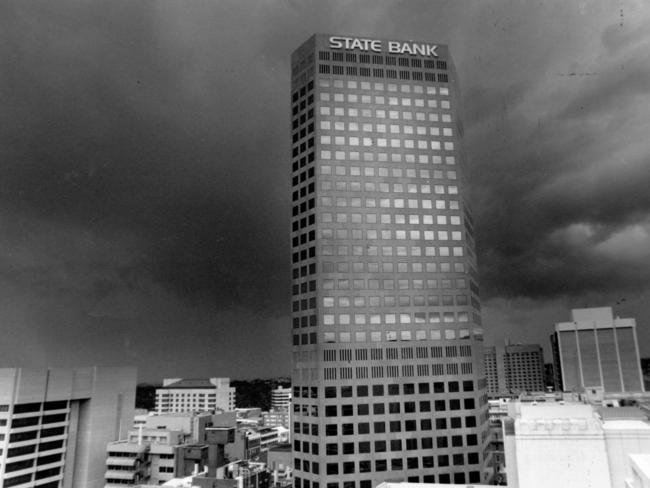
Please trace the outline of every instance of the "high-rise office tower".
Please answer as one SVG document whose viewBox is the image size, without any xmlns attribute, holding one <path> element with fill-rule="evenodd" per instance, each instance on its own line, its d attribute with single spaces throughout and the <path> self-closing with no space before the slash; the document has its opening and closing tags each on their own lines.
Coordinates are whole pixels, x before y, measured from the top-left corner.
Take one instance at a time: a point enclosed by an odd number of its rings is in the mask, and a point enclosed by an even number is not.
<svg viewBox="0 0 650 488">
<path fill-rule="evenodd" d="M 644 385 L 641 371 L 635 318 L 614 318 L 611 306 L 599 308 L 572 309 L 572 322 L 555 323 L 555 332 L 551 336 L 555 373 L 556 389 L 563 391 L 581 391 L 585 389 L 601 389 L 606 392 L 633 392 L 644 391 Z"/>
<path fill-rule="evenodd" d="M 386 479 L 428 482 L 482 482 L 487 412 L 472 217 L 466 201 L 466 166 L 461 144 L 462 126 L 458 117 L 459 94 L 456 76 L 447 47 L 430 43 L 315 35 L 292 53 L 291 130 L 293 323 L 293 438 L 296 488 L 369 488 Z"/>
</svg>

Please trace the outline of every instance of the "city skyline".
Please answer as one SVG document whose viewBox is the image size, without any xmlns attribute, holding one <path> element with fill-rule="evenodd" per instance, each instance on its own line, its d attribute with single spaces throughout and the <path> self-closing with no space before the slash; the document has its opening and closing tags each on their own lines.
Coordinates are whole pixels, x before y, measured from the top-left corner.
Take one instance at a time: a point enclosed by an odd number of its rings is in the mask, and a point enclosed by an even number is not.
<svg viewBox="0 0 650 488">
<path fill-rule="evenodd" d="M 486 345 L 503 340 L 541 344 L 547 352 L 553 324 L 567 319 L 572 308 L 613 305 L 616 316 L 637 318 L 641 356 L 649 356 L 650 241 L 649 150 L 644 141 L 650 122 L 646 108 L 649 34 L 643 29 L 650 11 L 642 2 L 565 4 L 557 1 L 525 6 L 515 2 L 377 2 L 195 3 L 189 6 L 168 2 L 108 2 L 90 4 L 7 2 L 0 6 L 0 22 L 8 40 L 0 50 L 2 118 L 0 184 L 0 323 L 3 327 L 2 366 L 72 366 L 82 364 L 131 364 L 139 367 L 141 381 L 171 376 L 226 376 L 237 378 L 290 374 L 290 229 L 289 66 L 292 49 L 315 32 L 399 39 L 428 39 L 450 46 L 460 78 L 466 153 L 471 172 Z"/>
</svg>

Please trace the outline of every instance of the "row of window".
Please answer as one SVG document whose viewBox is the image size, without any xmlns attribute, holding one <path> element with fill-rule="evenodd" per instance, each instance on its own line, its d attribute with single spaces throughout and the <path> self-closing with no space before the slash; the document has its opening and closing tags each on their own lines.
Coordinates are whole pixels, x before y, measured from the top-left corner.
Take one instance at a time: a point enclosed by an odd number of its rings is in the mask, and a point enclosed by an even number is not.
<svg viewBox="0 0 650 488">
<path fill-rule="evenodd" d="M 37 426 L 43 424 L 48 424 L 61 422 L 65 422 L 67 418 L 67 413 L 62 413 L 60 414 L 46 415 L 33 417 L 13 418 L 11 422 L 11 428 L 19 428 L 33 426 Z M 7 425 L 9 419 L 0 419 L 0 426 Z"/>
<path fill-rule="evenodd" d="M 413 323 L 420 324 L 428 323 L 433 324 L 461 322 L 459 323 L 469 322 L 469 317 L 468 312 L 462 312 L 447 311 L 442 313 L 438 312 L 374 313 L 357 313 L 353 314 L 343 313 L 335 314 L 329 313 L 323 314 L 322 324 L 327 325 L 363 325 L 367 324 L 382 325 L 409 324 Z M 424 330 L 418 331 L 413 335 L 409 330 L 404 330 L 400 332 L 400 340 L 412 340 L 413 336 L 417 340 L 440 340 L 441 330 L 431 330 L 429 335 Z M 397 340 L 397 332 L 393 331 L 385 331 L 385 340 L 392 341 Z M 371 331 L 370 335 L 372 342 L 373 334 L 380 334 Z M 450 329 L 450 335 L 454 334 L 456 330 Z M 449 337 L 450 340 L 455 337 Z"/>
<path fill-rule="evenodd" d="M 401 385 L 396 383 L 386 384 L 373 384 L 370 391 L 370 385 L 344 386 L 338 386 L 325 387 L 324 392 L 325 398 L 336 398 L 338 394 L 342 398 L 351 398 L 355 396 L 360 398 L 367 397 L 372 390 L 372 397 L 407 395 L 453 392 L 461 391 L 468 392 L 474 391 L 474 384 L 472 380 L 463 381 L 435 382 L 405 383 Z M 318 387 L 293 386 L 293 398 L 318 398 Z M 456 357 L 456 346 L 446 346 L 446 357 Z M 443 348 L 435 345 L 432 349 L 432 357 L 442 357 Z M 340 350 L 339 353 L 347 353 L 351 358 L 352 350 Z M 383 350 L 379 349 L 377 354 L 379 359 L 383 359 L 379 353 Z M 347 359 L 342 357 L 341 360 Z"/>
<path fill-rule="evenodd" d="M 410 284 L 399 284 L 397 288 L 406 289 L 430 289 L 434 290 L 440 288 L 447 289 L 451 289 L 455 283 L 457 288 L 461 289 L 466 288 L 467 281 L 462 277 L 454 281 L 450 279 L 443 279 L 439 281 L 435 279 L 416 279 L 408 280 Z M 336 280 L 324 280 L 323 285 L 323 289 L 334 289 L 334 283 L 337 289 L 342 290 L 356 289 L 360 290 L 365 289 L 378 290 L 383 289 L 381 282 L 377 279 L 351 279 L 344 278 Z M 327 261 L 323 263 L 323 272 L 327 273 L 340 272 L 346 272 L 347 267 L 334 267 L 332 262 Z M 367 263 L 369 271 L 375 273 L 379 272 L 378 263 Z M 394 296 L 383 297 L 386 302 L 386 306 L 394 306 L 389 304 L 394 301 Z M 437 298 L 431 298 L 431 304 L 435 306 Z M 361 268 L 352 266 L 353 271 Z M 406 254 L 396 254 L 403 257 Z M 352 255 L 360 255 L 353 252 Z M 376 297 L 368 297 L 369 300 Z M 372 303 L 378 303 L 374 299 Z"/>
<path fill-rule="evenodd" d="M 432 340 L 436 341 L 443 340 L 444 333 L 444 340 L 462 340 L 470 338 L 470 329 L 447 329 L 443 330 L 435 329 L 429 330 L 417 330 L 413 331 L 409 330 L 391 331 L 372 331 L 368 332 L 364 331 L 350 332 L 323 332 L 323 343 L 343 343 L 358 342 L 362 343 L 369 342 L 379 342 L 386 341 L 390 342 L 401 341 L 419 341 Z M 445 322 L 452 322 L 453 314 L 451 315 L 445 315 L 446 319 Z M 462 312 L 457 315 L 458 320 L 463 313 L 463 321 L 467 321 L 465 312 Z"/>
<path fill-rule="evenodd" d="M 387 404 L 381 403 L 372 403 L 372 414 L 375 415 L 410 413 L 424 413 L 432 411 L 432 401 L 424 400 L 419 402 L 391 402 Z M 348 404 L 342 405 L 325 405 L 325 417 L 368 416 L 371 410 L 369 404 L 360 404 L 356 405 Z M 465 402 L 465 408 L 468 409 L 474 408 L 474 399 L 469 398 Z M 300 407 L 300 405 L 294 405 L 294 407 Z M 444 411 L 444 402 L 442 408 Z"/>
<path fill-rule="evenodd" d="M 392 110 L 348 107 L 321 105 L 318 112 L 322 116 L 348 117 L 358 119 L 376 119 L 373 123 L 384 123 L 387 119 L 391 120 L 418 121 L 427 121 L 437 123 L 441 121 L 446 122 L 451 122 L 451 114 L 447 117 L 442 116 L 435 112 L 425 112 L 406 110 Z M 445 110 L 451 109 L 445 102 Z M 371 122 L 368 120 L 364 120 L 360 123 Z M 439 109 L 443 108 L 441 103 Z"/>
<path fill-rule="evenodd" d="M 448 185 L 438 184 L 434 185 L 428 184 L 419 184 L 411 183 L 407 184 L 399 183 L 392 184 L 388 183 L 380 183 L 368 182 L 363 185 L 363 190 L 367 193 L 389 193 L 395 197 L 400 193 L 429 195 L 433 193 L 440 195 L 448 194 L 452 195 L 458 194 L 458 187 L 454 185 Z M 352 207 L 362 207 L 362 203 L 369 203 L 368 199 L 362 199 L 361 195 L 331 196 L 321 196 L 321 203 L 323 206 Z M 329 180 L 325 180 L 321 182 L 321 189 L 330 192 L 335 188 L 339 191 L 349 191 L 362 192 L 360 182 L 351 182 L 341 181 L 333 182 Z M 405 202 L 408 202 L 409 208 L 420 208 L 416 200 L 407 200 L 403 198 L 394 198 L 392 207 L 397 208 L 405 208 Z M 373 208 L 377 206 L 377 201 L 373 198 L 369 206 Z M 431 208 L 430 203 L 422 203 L 423 208 Z M 429 221 L 424 223 L 433 224 L 433 216 L 428 216 Z M 314 191 L 313 186 L 311 182 L 309 189 L 310 193 Z M 439 217 L 438 220 L 446 221 L 446 217 Z M 294 191 L 294 200 L 296 200 L 297 193 Z M 453 179 L 455 179 L 455 172 L 449 172 L 453 174 Z M 341 190 L 345 187 L 349 187 L 349 190 Z M 379 201 L 382 207 L 383 199 Z M 352 188 L 357 188 L 358 183 L 359 189 L 357 190 Z M 459 218 L 456 224 L 460 224 Z"/>
<path fill-rule="evenodd" d="M 380 255 L 386 259 L 393 256 L 402 257 L 412 257 L 419 258 L 423 256 L 422 251 L 424 248 L 424 256 L 431 258 L 437 258 L 447 259 L 451 256 L 441 256 L 436 254 L 436 246 L 397 246 L 385 245 L 381 246 L 371 245 L 342 245 L 322 244 L 321 249 L 321 256 L 367 256 L 376 258 Z M 425 262 L 414 262 L 410 263 L 413 270 L 417 269 L 421 272 L 457 272 L 462 273 L 466 271 L 463 266 L 458 266 L 466 261 L 452 263 L 445 261 L 440 262 L 438 259 Z M 410 231 L 408 236 L 419 236 L 420 240 L 434 241 L 437 236 L 439 241 L 448 241 L 450 236 L 453 241 L 462 241 L 462 231 L 431 230 L 433 231 Z M 369 261 L 367 265 L 369 271 L 375 273 L 384 272 L 379 269 L 380 262 Z M 327 269 L 323 265 L 323 272 L 336 272 L 333 266 L 328 265 Z M 403 234 L 399 231 L 395 231 L 396 240 L 409 240 L 400 238 Z M 428 284 L 426 288 L 437 288 L 437 283 Z M 382 262 L 381 267 L 387 266 L 389 262 Z M 380 239 L 371 238 L 371 242 L 375 242 Z M 358 266 L 357 270 L 362 270 L 363 266 Z M 437 249 L 448 247 L 443 245 Z M 393 270 L 401 269 L 394 266 Z M 333 263 L 338 261 L 323 261 Z M 334 237 L 327 237 L 327 239 L 334 239 Z M 414 240 L 419 237 L 410 237 Z M 417 285 L 416 287 L 423 288 L 423 286 Z M 393 263 L 397 264 L 407 264 L 405 263 Z"/>
<path fill-rule="evenodd" d="M 447 73 L 436 73 L 416 71 L 391 69 L 336 65 L 322 64 L 318 64 L 318 72 L 322 75 L 341 75 L 367 77 L 407 80 L 447 83 L 449 81 L 449 77 Z"/>
<path fill-rule="evenodd" d="M 320 137 L 321 145 L 357 146 L 386 148 L 389 147 L 395 149 L 403 148 L 408 149 L 416 149 L 426 151 L 430 150 L 439 151 L 443 149 L 446 151 L 454 151 L 454 143 L 450 141 L 441 143 L 440 141 L 428 139 L 415 140 L 411 139 L 393 139 L 366 137 L 346 136 L 338 136 L 332 137 L 328 135 Z M 332 159 L 332 150 L 320 150 L 321 159 L 326 160 Z M 346 159 L 345 151 L 334 151 L 334 159 Z"/>
<path fill-rule="evenodd" d="M 473 366 L 471 362 L 464 362 L 459 364 L 455 363 L 411 364 L 381 366 L 376 365 L 369 367 L 365 366 L 347 367 L 339 367 L 323 368 L 323 380 L 328 381 L 346 380 L 357 379 L 366 380 L 370 378 L 374 379 L 378 379 L 386 377 L 392 379 L 400 377 L 408 378 L 432 376 L 459 375 L 469 375 L 473 374 Z"/>
<path fill-rule="evenodd" d="M 392 420 L 387 422 L 382 421 L 332 424 L 325 424 L 325 437 L 331 437 L 362 435 L 391 433 L 402 432 L 421 432 L 433 430 L 433 418 L 422 418 L 418 420 L 413 419 Z M 461 411 L 461 399 L 450 399 L 447 405 L 445 400 L 438 400 L 434 402 L 435 412 L 451 411 Z M 474 435 L 471 440 L 468 441 L 468 445 L 476 445 L 477 441 Z M 474 419 L 469 421 L 470 425 L 475 426 L 475 416 Z M 471 400 L 471 405 L 474 405 L 474 399 L 464 399 Z M 442 436 L 444 439 L 448 436 Z M 476 408 L 472 406 L 471 409 Z"/>
<path fill-rule="evenodd" d="M 436 59 L 423 59 L 416 57 L 401 57 L 379 54 L 358 54 L 349 52 L 335 51 L 318 51 L 318 59 L 321 61 L 338 61 L 340 62 L 370 64 L 409 67 L 424 67 L 428 69 L 432 69 L 447 70 L 447 61 Z"/>
<path fill-rule="evenodd" d="M 370 213 L 346 213 L 334 214 L 323 212 L 319 221 L 324 224 L 338 223 L 369 224 L 390 224 L 394 226 L 407 225 L 411 226 L 432 225 L 461 225 L 461 216 L 453 214 L 436 214 L 412 213 L 408 214 Z M 356 228 L 348 229 L 344 227 L 337 229 L 327 226 L 322 226 L 320 236 L 324 238 L 350 239 L 357 240 L 364 239 L 364 230 L 366 239 L 373 240 L 380 239 L 393 239 L 393 234 L 402 236 L 401 240 L 410 239 L 418 239 L 417 234 L 402 234 L 405 230 L 393 227 L 379 231 L 375 229 L 365 229 Z M 435 200 L 436 207 L 446 207 L 444 200 Z M 435 247 L 425 249 L 431 256 L 435 256 Z M 457 200 L 449 201 L 455 211 Z M 438 249 L 446 249 L 445 245 Z"/>
<path fill-rule="evenodd" d="M 374 124 L 370 123 L 347 122 L 339 121 L 322 120 L 319 127 L 323 130 L 345 131 L 347 133 L 362 131 L 371 133 L 375 132 L 380 133 L 402 134 L 409 135 L 432 136 L 441 136 L 449 137 L 453 136 L 453 129 L 448 127 L 443 127 L 442 132 L 439 126 L 418 126 L 394 124 L 387 125 L 383 123 Z M 451 122 L 450 115 L 446 114 L 441 117 L 444 122 Z M 335 140 L 335 144 L 345 144 L 345 142 Z"/>
<path fill-rule="evenodd" d="M 356 262 L 350 263 L 345 260 L 341 261 L 323 261 L 322 268 L 324 273 L 348 273 L 351 271 L 357 273 L 368 272 L 372 273 L 389 272 L 404 272 L 403 269 L 408 269 L 406 263 L 372 262 Z M 323 280 L 323 289 L 336 289 L 347 290 L 351 288 L 350 279 L 344 278 L 337 280 L 327 279 Z M 409 257 L 409 250 L 412 257 L 421 257 L 421 248 L 417 247 L 405 248 L 407 247 L 397 247 L 397 256 L 404 257 Z M 439 269 L 444 272 L 451 272 L 451 264 L 448 269 L 446 265 L 439 268 L 430 263 L 411 263 L 416 266 L 410 269 L 420 269 L 420 264 L 424 264 L 424 269 L 428 272 L 435 272 Z M 467 287 L 467 281 L 463 278 L 458 278 L 455 284 L 457 288 L 463 289 Z M 440 287 L 447 289 L 452 288 L 453 283 L 449 280 L 440 280 Z M 438 288 L 439 284 L 437 280 L 427 280 L 427 288 L 432 289 Z M 365 288 L 363 283 L 353 284 L 353 288 Z M 306 293 L 307 289 L 301 285 L 301 293 Z M 437 305 L 436 298 L 431 298 L 433 301 L 432 305 Z M 418 280 L 417 287 L 422 288 Z M 353 253 L 353 255 L 361 255 L 361 253 Z M 385 271 L 392 268 L 393 271 Z M 394 299 L 388 297 L 389 301 Z M 395 264 L 392 267 L 388 264 Z M 432 263 L 437 263 L 437 261 L 432 261 Z"/>
<path fill-rule="evenodd" d="M 418 295 L 416 296 L 399 296 L 397 302 L 393 296 L 385 296 L 383 301 L 387 307 L 392 307 L 397 303 L 401 306 L 407 307 L 412 305 L 415 306 L 439 306 L 468 305 L 467 295 L 441 295 L 432 295 L 426 296 Z M 349 308 L 347 307 L 362 308 L 367 308 L 368 298 L 372 297 L 356 296 L 339 296 L 337 297 L 323 297 L 323 306 L 327 308 L 332 307 Z M 399 317 L 391 317 L 382 321 L 380 316 L 372 319 L 376 323 L 396 323 Z M 410 323 L 410 319 L 406 317 L 404 323 Z M 425 316 L 419 315 L 418 317 L 423 319 Z M 374 303 L 381 303 L 375 300 Z M 332 280 L 323 280 L 326 281 L 334 281 Z"/>
<path fill-rule="evenodd" d="M 39 437 L 42 438 L 56 436 L 65 434 L 65 427 L 56 427 L 43 429 L 37 430 L 39 429 L 24 432 L 14 433 L 10 434 L 9 439 L 9 443 L 21 442 L 35 439 Z M 5 434 L 0 434 L 0 440 L 5 440 Z"/>
<path fill-rule="evenodd" d="M 414 106 L 420 108 L 441 108 L 447 110 L 451 108 L 449 100 L 432 98 L 412 98 L 408 96 L 390 96 L 386 97 L 382 95 L 358 95 L 355 93 L 347 93 L 347 94 L 336 92 L 332 93 L 328 92 L 319 92 L 319 99 L 321 102 L 354 103 L 395 106 L 400 106 L 409 107 Z M 309 103 L 313 103 L 312 99 Z"/>
<path fill-rule="evenodd" d="M 452 272 L 461 273 L 465 273 L 465 263 L 460 261 L 453 262 L 433 260 L 428 262 L 413 262 L 409 263 L 401 262 L 396 263 L 390 262 L 384 262 L 380 263 L 376 262 L 360 263 L 360 265 L 352 267 L 353 272 L 364 272 L 365 269 L 372 273 L 435 273 L 440 272 L 447 273 Z M 398 280 L 396 287 L 393 279 L 383 280 L 382 289 L 406 289 L 410 288 L 407 280 Z M 335 246 L 337 256 L 349 256 L 349 246 Z M 382 254 L 386 257 L 393 256 L 392 251 L 392 247 L 386 254 L 386 248 L 382 246 Z M 363 255 L 363 249 L 353 252 L 356 246 L 352 246 L 353 251 L 352 255 L 359 256 Z M 326 251 L 326 244 L 323 247 L 323 256 L 330 256 L 334 253 Z M 340 267 L 348 270 L 336 270 L 339 272 L 349 272 L 350 265 Z M 330 289 L 334 288 L 333 283 L 331 283 Z M 343 285 L 349 287 L 347 283 L 343 283 Z M 404 256 L 403 253 L 398 256 Z M 440 258 L 446 258 L 441 255 Z M 363 287 L 363 283 L 359 284 Z"/>
<path fill-rule="evenodd" d="M 15 404 L 13 410 L 13 414 L 29 413 L 34 412 L 53 410 L 66 409 L 68 406 L 68 401 L 64 400 L 62 401 L 52 401 L 41 403 L 35 403 Z M 9 412 L 9 404 L 0 404 L 0 412 Z"/>
<path fill-rule="evenodd" d="M 471 471 L 468 473 L 459 472 L 451 473 L 441 473 L 437 475 L 438 482 L 442 484 L 449 484 L 453 482 L 455 484 L 465 484 L 467 481 L 471 483 L 479 483 L 481 479 L 480 471 Z M 373 488 L 372 480 L 361 480 L 357 481 L 328 482 L 325 488 Z M 294 479 L 294 488 L 320 488 L 319 482 L 313 481 L 296 476 Z M 436 483 L 436 475 L 425 475 L 423 476 L 408 476 L 407 481 L 410 483 L 418 483 L 421 481 L 424 483 Z M 423 468 L 427 467 L 423 460 Z"/>
<path fill-rule="evenodd" d="M 450 92 L 448 87 L 425 86 L 416 84 L 403 84 L 376 82 L 323 78 L 319 78 L 318 82 L 319 88 L 346 88 L 349 90 L 355 90 L 379 92 L 384 91 L 394 93 L 396 92 L 434 95 L 438 94 L 442 96 L 449 96 Z"/>
<path fill-rule="evenodd" d="M 468 434 L 464 440 L 462 435 L 432 437 L 412 438 L 406 439 L 378 440 L 371 443 L 370 441 L 334 443 L 327 443 L 325 447 L 325 456 L 331 456 L 376 453 L 408 451 L 423 449 L 427 449 L 440 448 L 470 446 L 474 446 L 478 445 L 478 441 L 477 436 L 473 434 Z M 293 452 L 318 455 L 320 449 L 317 443 L 302 442 L 295 439 L 293 447 Z M 436 419 L 442 421 L 447 419 Z"/>
</svg>

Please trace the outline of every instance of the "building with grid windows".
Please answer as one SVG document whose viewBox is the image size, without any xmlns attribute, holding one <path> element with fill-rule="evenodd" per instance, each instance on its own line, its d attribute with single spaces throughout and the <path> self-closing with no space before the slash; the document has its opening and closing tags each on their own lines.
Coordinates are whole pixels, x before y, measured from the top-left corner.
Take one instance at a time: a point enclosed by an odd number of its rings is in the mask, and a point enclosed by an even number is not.
<svg viewBox="0 0 650 488">
<path fill-rule="evenodd" d="M 497 347 L 495 346 L 486 346 L 484 349 L 484 366 L 488 395 L 497 396 L 505 390 L 503 383 L 503 369 L 502 354 L 498 354 Z"/>
<path fill-rule="evenodd" d="M 560 391 L 581 391 L 585 389 L 601 390 L 607 393 L 622 392 L 644 392 L 644 384 L 641 371 L 635 318 L 614 318 L 611 307 L 596 308 L 572 309 L 572 322 L 555 323 L 555 332 L 551 335 L 555 375 L 556 389 Z"/>
<path fill-rule="evenodd" d="M 89 367 L 72 369 L 42 369 L 10 368 L 0 369 L 0 487 L 79 488 L 100 488 L 104 486 L 106 443 L 116 440 L 129 429 L 133 420 L 137 374 L 135 368 L 119 367 Z"/>
<path fill-rule="evenodd" d="M 461 146 L 462 126 L 458 117 L 459 86 L 447 47 L 428 43 L 315 35 L 292 53 L 292 207 L 293 461 L 296 488 L 368 488 L 388 479 L 432 483 L 474 483 L 486 480 L 484 452 L 487 442 L 487 405 L 472 216 L 466 200 L 466 161 Z"/>
<path fill-rule="evenodd" d="M 545 390 L 544 381 L 544 360 L 542 347 L 537 344 L 508 344 L 504 346 L 493 346 L 484 348 L 485 370 L 489 395 L 512 394 L 517 394 L 525 392 L 540 392 Z"/>
<path fill-rule="evenodd" d="M 161 388 L 156 388 L 156 413 L 186 412 L 198 412 L 216 410 L 226 412 L 235 410 L 235 401 L 236 389 L 230 386 L 230 378 L 191 379 L 165 378 Z"/>
</svg>

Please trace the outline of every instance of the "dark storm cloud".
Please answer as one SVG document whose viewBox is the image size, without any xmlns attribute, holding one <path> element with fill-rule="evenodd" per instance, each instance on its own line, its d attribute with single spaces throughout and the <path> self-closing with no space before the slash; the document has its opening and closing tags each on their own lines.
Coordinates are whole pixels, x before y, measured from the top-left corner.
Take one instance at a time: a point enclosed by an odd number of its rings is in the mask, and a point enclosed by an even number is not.
<svg viewBox="0 0 650 488">
<path fill-rule="evenodd" d="M 648 98 L 648 34 L 632 27 L 635 35 L 629 35 L 619 26 L 609 27 L 594 51 L 583 53 L 582 68 L 562 72 L 557 63 L 550 60 L 501 93 L 502 102 L 478 102 L 478 106 L 493 113 L 482 122 L 480 117 L 471 120 L 475 168 L 473 186 L 477 199 L 477 218 L 484 294 L 487 298 L 500 296 L 527 297 L 579 296 L 590 291 L 620 293 L 647 289 L 650 276 L 650 267 L 638 254 L 632 258 L 620 243 L 634 241 L 634 247 L 650 245 L 650 196 L 646 189 L 650 186 L 650 151 L 644 135 L 650 127 L 647 111 L 638 104 Z"/>
<path fill-rule="evenodd" d="M 619 8 L 606 2 L 567 3 L 558 1 L 523 4 L 517 1 L 391 2 L 109 1 L 91 2 L 1 2 L 0 7 L 0 164 L 0 320 L 11 338 L 1 352 L 11 365 L 24 356 L 36 365 L 70 361 L 74 350 L 80 362 L 134 361 L 150 376 L 186 374 L 252 375 L 268 372 L 268 358 L 285 358 L 274 365 L 279 372 L 288 372 L 288 220 L 289 210 L 288 139 L 289 57 L 292 50 L 316 31 L 429 40 L 450 44 L 462 84 L 466 149 L 471 164 L 483 291 L 488 319 L 513 325 L 537 307 L 545 318 L 574 304 L 565 298 L 595 293 L 603 299 L 624 289 L 647 288 L 650 241 L 647 102 L 648 54 L 647 15 L 641 3 L 626 2 L 625 26 L 620 26 Z M 260 361 L 237 362 L 244 349 Z"/>
<path fill-rule="evenodd" d="M 28 14 L 18 5 L 13 13 L 19 22 L 7 27 L 14 32 L 14 39 L 25 38 L 19 34 L 43 27 L 40 37 L 10 46 L 16 51 L 5 59 L 4 73 L 8 73 L 5 146 L 10 148 L 2 171 L 4 208 L 20 209 L 27 223 L 31 215 L 77 225 L 86 233 L 111 231 L 136 235 L 144 246 L 131 265 L 145 269 L 170 287 L 188 296 L 204 293 L 225 304 L 244 301 L 251 307 L 265 305 L 284 309 L 282 286 L 269 286 L 270 275 L 278 276 L 285 263 L 287 202 L 278 196 L 286 194 L 284 123 L 270 125 L 267 110 L 282 114 L 285 108 L 268 102 L 258 105 L 251 99 L 253 89 L 265 92 L 264 83 L 241 85 L 240 80 L 262 80 L 270 64 L 287 71 L 277 58 L 267 63 L 249 63 L 241 51 L 222 49 L 235 38 L 234 33 L 214 32 L 209 19 L 184 26 L 191 29 L 170 40 L 165 15 L 172 14 L 151 4 L 106 3 L 99 8 L 76 3 L 58 17 L 59 23 L 47 25 L 53 8 L 45 5 Z M 281 84 L 276 90 L 287 91 Z"/>
</svg>

